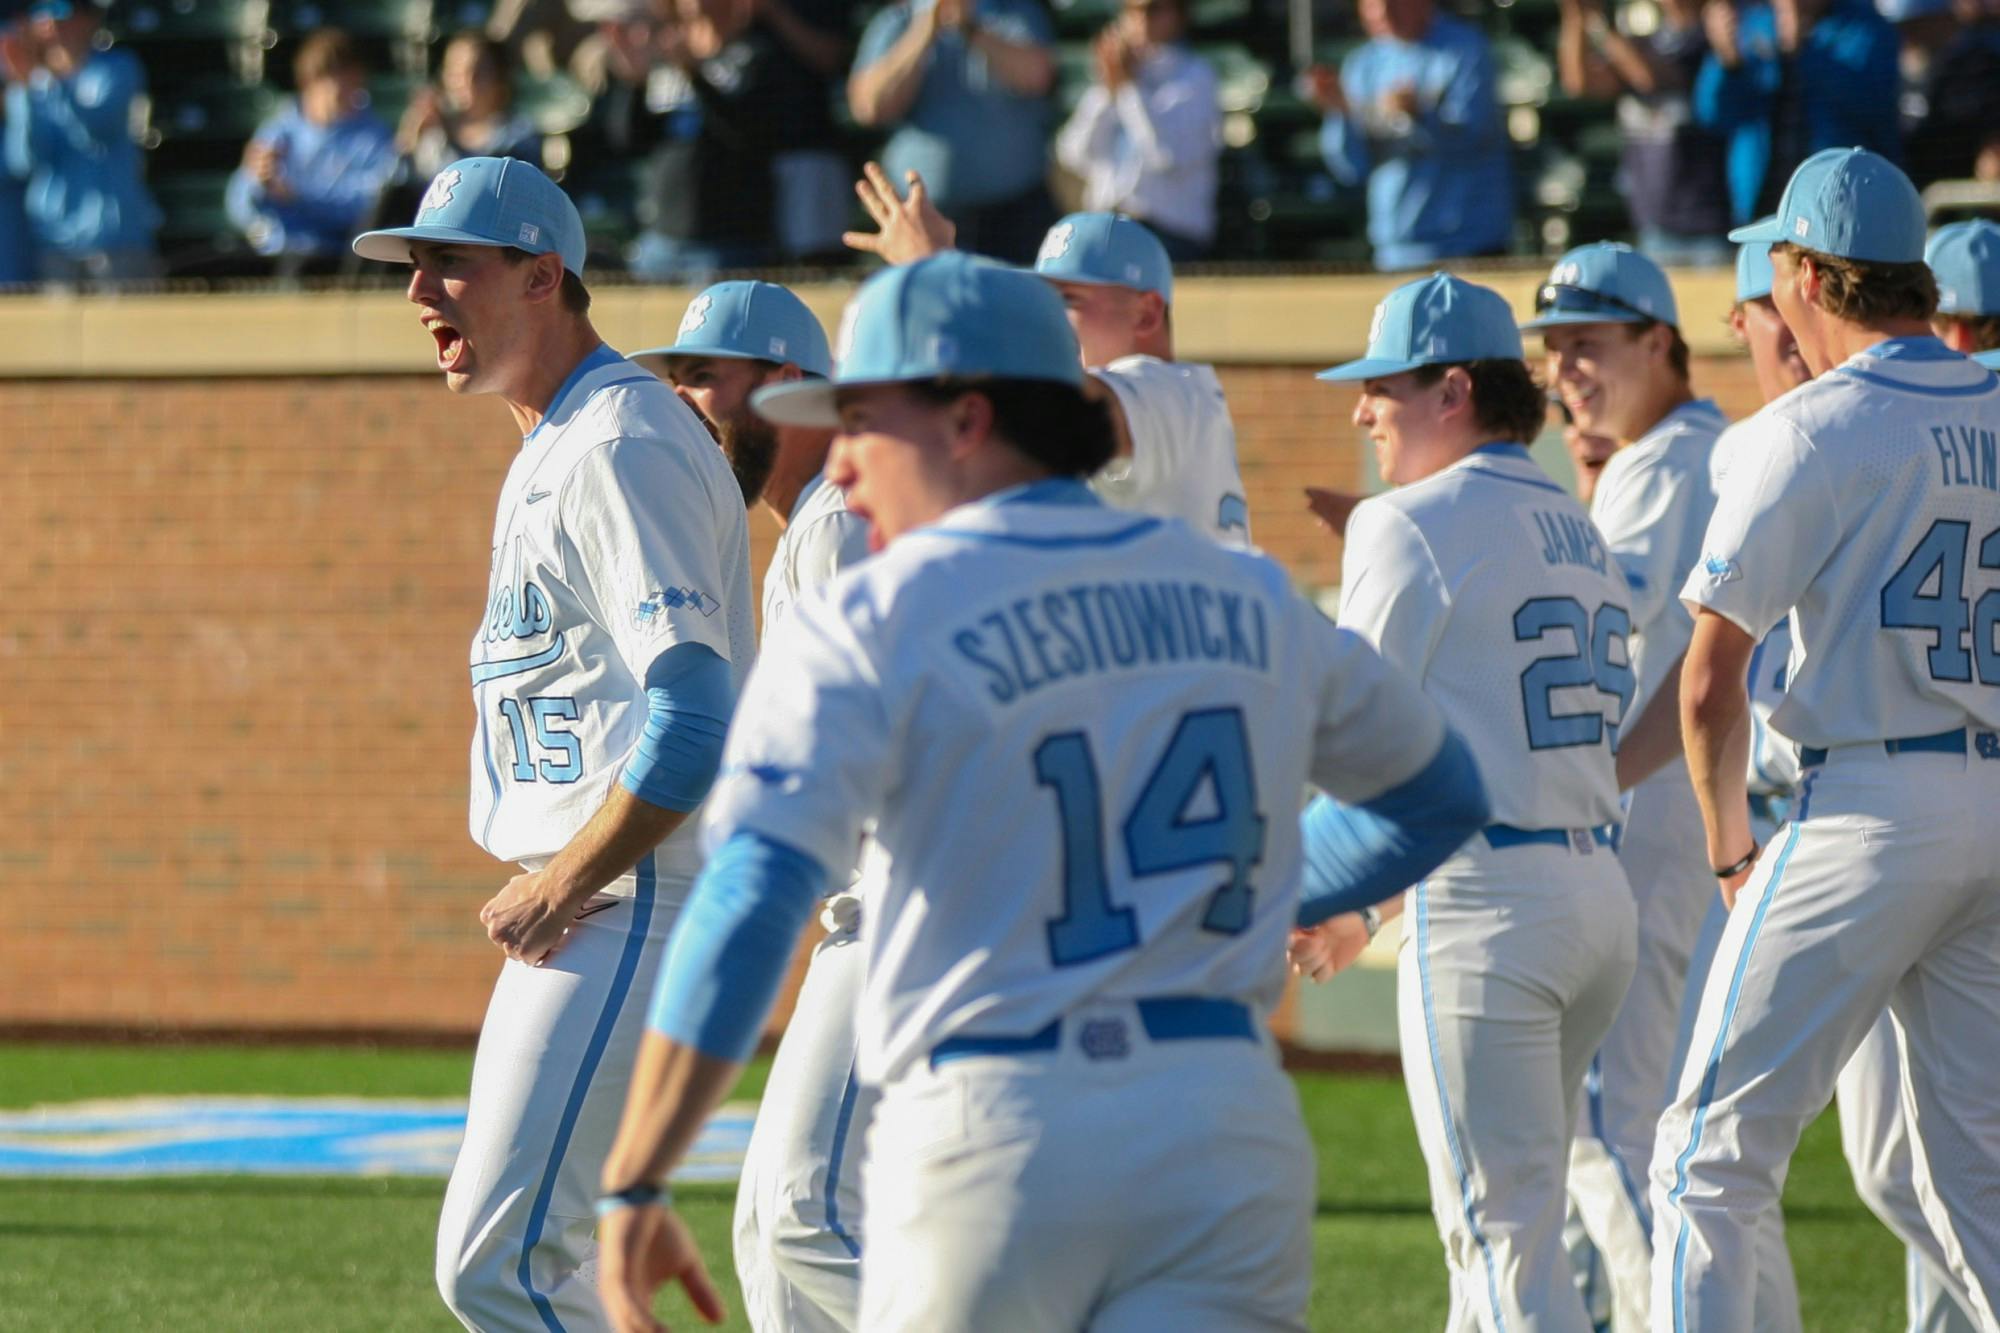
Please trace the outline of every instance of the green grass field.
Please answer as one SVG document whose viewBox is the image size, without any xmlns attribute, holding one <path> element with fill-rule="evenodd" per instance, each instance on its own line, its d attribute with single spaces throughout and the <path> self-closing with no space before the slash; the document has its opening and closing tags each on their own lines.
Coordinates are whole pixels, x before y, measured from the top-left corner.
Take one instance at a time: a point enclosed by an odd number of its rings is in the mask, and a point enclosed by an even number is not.
<svg viewBox="0 0 2000 1333">
<path fill-rule="evenodd" d="M 352 1330 L 362 1333 L 456 1328 L 436 1300 L 431 1281 L 432 1232 L 443 1182 L 417 1179 L 207 1177 L 123 1182 L 0 1180 L 0 1326 L 10 1330 Z M 1417 1331 L 1441 1328 L 1446 1303 L 1441 1252 L 1430 1218 L 1420 1157 L 1400 1084 L 1389 1079 L 1305 1074 L 1297 1081 L 1320 1153 L 1314 1329 Z M 139 1094 L 237 1093 L 241 1094 L 459 1096 L 468 1084 L 469 1054 L 320 1048 L 126 1047 L 0 1046 L 0 1107 Z M 1791 1173 L 1786 1208 L 1807 1330 L 1890 1330 L 1902 1327 L 1901 1251 L 1854 1199 L 1830 1115 L 1810 1130 Z M 691 1186 L 681 1192 L 682 1205 L 719 1277 L 728 1273 L 729 1189 Z M 676 1329 L 699 1326 L 678 1301 L 661 1308 Z M 762 1068 L 752 1068 L 736 1096 L 755 1097 Z"/>
</svg>

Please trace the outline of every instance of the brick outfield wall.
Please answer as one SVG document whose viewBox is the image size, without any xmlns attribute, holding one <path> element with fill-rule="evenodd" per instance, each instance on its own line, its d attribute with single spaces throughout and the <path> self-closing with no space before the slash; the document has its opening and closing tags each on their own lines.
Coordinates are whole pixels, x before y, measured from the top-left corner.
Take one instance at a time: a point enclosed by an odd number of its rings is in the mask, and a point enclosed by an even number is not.
<svg viewBox="0 0 2000 1333">
<path fill-rule="evenodd" d="M 10 423 L 0 576 L 8 593 L 0 630 L 0 907 L 8 923 L 0 1025 L 200 1028 L 361 1028 L 464 1033 L 477 1029 L 498 961 L 474 914 L 511 873 L 472 845 L 466 832 L 467 642 L 482 610 L 494 500 L 517 438 L 497 401 L 453 399 L 429 376 L 268 380 L 0 382 L 0 417 Z M 1307 586 L 1335 581 L 1339 550 L 1304 514 L 1298 492 L 1307 482 L 1356 487 L 1366 474 L 1345 395 L 1294 367 L 1230 367 L 1221 376 L 1234 408 L 1256 535 Z M 1708 366 L 1704 384 L 1735 412 L 1751 403 L 1746 365 Z M 759 576 L 776 531 L 760 509 L 752 528 Z"/>
</svg>

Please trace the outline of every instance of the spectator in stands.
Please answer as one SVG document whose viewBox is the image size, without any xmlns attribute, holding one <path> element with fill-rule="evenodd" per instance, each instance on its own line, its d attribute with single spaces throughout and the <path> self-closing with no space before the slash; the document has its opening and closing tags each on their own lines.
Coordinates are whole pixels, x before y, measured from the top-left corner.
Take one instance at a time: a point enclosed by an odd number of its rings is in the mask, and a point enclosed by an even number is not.
<svg viewBox="0 0 2000 1333">
<path fill-rule="evenodd" d="M 367 108 L 366 69 L 350 38 L 338 29 L 322 29 L 305 38 L 293 63 L 298 95 L 256 131 L 227 187 L 226 204 L 230 218 L 259 254 L 274 257 L 280 276 L 332 269 L 346 256 L 351 239 L 371 215 L 397 161 L 392 131 Z"/>
<path fill-rule="evenodd" d="M 1212 246 L 1216 225 L 1217 162 L 1221 127 L 1216 75 L 1207 62 L 1187 49 L 1188 0 L 1125 0 L 1120 16 L 1094 42 L 1095 79 L 1056 138 L 1056 156 L 1063 166 L 1084 179 L 1084 209 L 1121 212 L 1147 224 L 1176 263 L 1203 258 Z"/>
<path fill-rule="evenodd" d="M 544 78 L 570 68 L 580 52 L 591 46 L 598 14 L 582 0 L 496 0 L 486 22 L 485 35 L 505 46 L 514 64 Z"/>
<path fill-rule="evenodd" d="M 1862 146 L 1900 163 L 1902 156 L 1898 120 L 1899 42 L 1895 29 L 1867 0 L 1775 0 L 1740 8 L 1731 0 L 1711 0 L 1702 11 L 1711 49 L 1696 80 L 1693 102 L 1697 120 L 1724 137 L 1731 220 L 1740 224 L 1775 211 L 1778 198 L 1795 167 L 1809 155 L 1829 147 Z"/>
<path fill-rule="evenodd" d="M 1910 176 L 1921 186 L 1940 180 L 1971 178 L 2000 183 L 2000 0 L 1959 0 L 1954 9 L 1961 24 L 1956 33 L 1931 60 L 1923 90 L 1923 117 L 1908 135 Z"/>
<path fill-rule="evenodd" d="M 410 99 L 396 136 L 396 151 L 409 159 L 412 179 L 421 187 L 448 163 L 467 156 L 513 157 L 541 164 L 542 136 L 532 120 L 514 109 L 512 75 L 506 47 L 476 30 L 458 32 L 446 45 L 440 62 L 438 85 L 421 87 Z"/>
<path fill-rule="evenodd" d="M 6 80 L 6 156 L 9 172 L 26 182 L 24 206 L 39 275 L 52 282 L 122 282 L 154 276 L 159 271 L 155 237 L 162 216 L 142 181 L 142 158 L 133 134 L 133 106 L 145 93 L 145 74 L 137 58 L 124 49 L 96 49 L 97 11 L 91 4 L 32 3 L 25 19 L 0 38 L 0 69 Z"/>
<path fill-rule="evenodd" d="M 1701 0 L 1664 0 L 1658 26 L 1648 37 L 1629 37 L 1607 21 L 1602 0 L 1561 0 L 1557 62 L 1563 90 L 1571 96 L 1615 97 L 1624 143 L 1619 176 L 1642 251 L 1661 264 L 1717 266 L 1733 262 L 1733 249 L 1726 240 L 1729 221 L 1721 139 L 1694 121 L 1689 97 L 1708 49 L 1701 19 Z"/>
<path fill-rule="evenodd" d="M 1046 185 L 1049 94 L 1057 74 L 1049 18 L 1038 0 L 903 0 L 879 12 L 866 28 L 847 88 L 850 111 L 860 124 L 893 129 L 879 160 L 900 185 L 911 171 L 919 173 L 937 207 L 957 221 L 958 247 L 1013 262 L 1031 261 L 1056 213 Z"/>
<path fill-rule="evenodd" d="M 783 74 L 775 38 L 751 26 L 751 0 L 656 0 L 641 17 L 604 25 L 609 42 L 609 84 L 594 102 L 588 133 L 595 151 L 642 163 L 636 211 L 641 230 L 626 257 L 632 272 L 651 280 L 705 283 L 716 270 L 767 263 L 773 252 L 775 197 L 772 163 L 788 128 L 771 112 L 776 82 Z"/>
<path fill-rule="evenodd" d="M 1503 253 L 1509 245 L 1514 211 L 1508 140 L 1497 93 L 1495 63 L 1485 35 L 1469 23 L 1435 12 L 1432 0 L 1359 0 L 1359 15 L 1370 40 L 1347 56 L 1338 74 L 1321 66 L 1306 71 L 1309 92 L 1324 114 L 1320 150 L 1336 182 L 1349 188 L 1366 183 L 1368 230 L 1377 268 L 1387 271 L 1425 267 L 1445 258 Z"/>
<path fill-rule="evenodd" d="M 782 146 L 775 159 L 776 237 L 779 251 L 786 259 L 844 263 L 848 254 L 840 239 L 853 201 L 853 170 L 846 157 L 834 113 L 836 92 L 848 68 L 851 51 L 848 39 L 852 0 L 753 0 L 754 29 L 772 38 L 779 62 L 766 111 L 784 126 Z"/>
</svg>

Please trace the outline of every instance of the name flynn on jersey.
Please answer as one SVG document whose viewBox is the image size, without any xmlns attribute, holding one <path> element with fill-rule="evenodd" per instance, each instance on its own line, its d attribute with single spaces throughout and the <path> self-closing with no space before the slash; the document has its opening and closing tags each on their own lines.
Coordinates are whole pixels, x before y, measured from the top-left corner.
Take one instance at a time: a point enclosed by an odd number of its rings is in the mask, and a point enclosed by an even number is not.
<svg viewBox="0 0 2000 1333">
<path fill-rule="evenodd" d="M 1929 430 L 1939 455 L 1942 472 L 1942 484 L 1948 486 L 1976 486 L 1991 490 L 2000 490 L 2000 468 L 1996 468 L 1996 432 L 1975 427 L 1953 426 L 1931 426 Z"/>
<path fill-rule="evenodd" d="M 1194 582 L 1163 580 L 1080 584 L 1018 598 L 965 622 L 948 637 L 954 649 L 984 674 L 986 691 L 999 703 L 1010 703 L 1065 679 L 1184 662 L 1219 662 L 1269 673 L 1269 608 L 1257 596 Z"/>
</svg>

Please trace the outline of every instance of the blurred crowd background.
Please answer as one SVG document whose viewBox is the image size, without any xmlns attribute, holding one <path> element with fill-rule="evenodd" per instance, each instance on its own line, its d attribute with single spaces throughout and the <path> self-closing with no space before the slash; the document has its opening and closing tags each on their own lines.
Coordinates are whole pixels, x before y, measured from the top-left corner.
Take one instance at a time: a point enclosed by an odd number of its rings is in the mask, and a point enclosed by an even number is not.
<svg viewBox="0 0 2000 1333">
<path fill-rule="evenodd" d="M 1728 227 L 1769 211 L 1794 164 L 1823 146 L 1865 144 L 1906 165 L 1938 219 L 2000 211 L 2000 0 L 1513 0 L 1455 6 L 1428 0 L 625 0 L 0 0 L 5 170 L 0 172 L 0 283 L 90 287 L 165 278 L 316 277 L 356 273 L 347 239 L 379 219 L 406 219 L 433 173 L 463 154 L 535 160 L 572 194 L 590 227 L 593 267 L 647 281 L 704 282 L 719 270 L 848 264 L 839 233 L 860 221 L 851 188 L 860 161 L 921 172 L 967 248 L 1022 262 L 1065 208 L 1117 208 L 1149 222 L 1181 262 L 1414 268 L 1453 258 L 1547 255 L 1591 239 L 1628 238 L 1668 264 L 1724 264 Z"/>
</svg>

